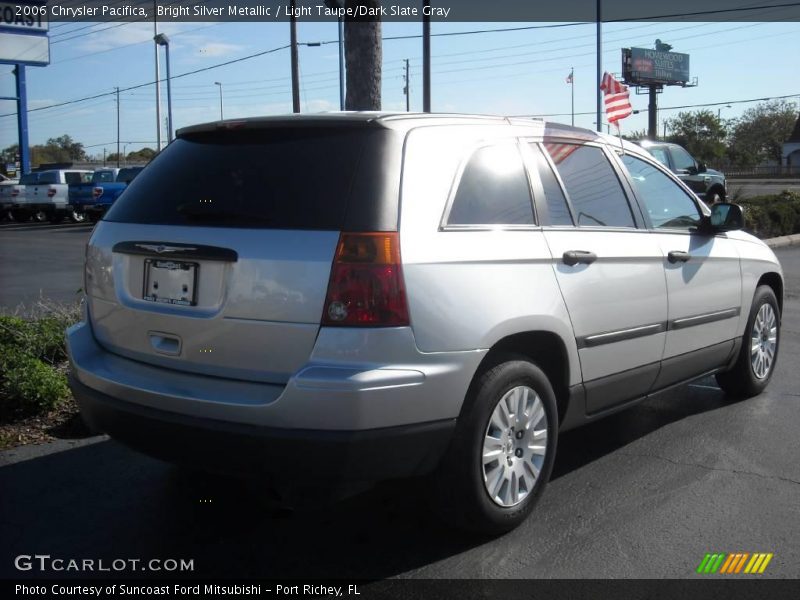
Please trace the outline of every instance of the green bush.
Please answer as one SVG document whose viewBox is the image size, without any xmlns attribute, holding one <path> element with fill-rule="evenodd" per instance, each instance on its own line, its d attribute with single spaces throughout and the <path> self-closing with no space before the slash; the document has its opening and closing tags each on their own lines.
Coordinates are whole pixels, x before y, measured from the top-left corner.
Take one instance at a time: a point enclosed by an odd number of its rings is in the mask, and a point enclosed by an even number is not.
<svg viewBox="0 0 800 600">
<path fill-rule="evenodd" d="M 738 202 L 742 207 L 745 215 L 745 228 L 761 238 L 770 238 L 800 233 L 800 193 L 786 191 L 777 195 L 761 196 L 745 199 Z"/>
<path fill-rule="evenodd" d="M 3 374 L 1 387 L 9 409 L 19 411 L 25 414 L 35 414 L 55 408 L 61 400 L 68 396 L 69 391 L 64 374 L 18 347 L 3 344 L 0 348 L 2 355 L 0 359 Z"/>
<path fill-rule="evenodd" d="M 65 374 L 57 368 L 66 358 L 64 329 L 76 320 L 74 311 L 56 309 L 42 311 L 34 318 L 26 319 L 16 316 L 0 316 L 0 413 L 38 414 L 54 408 L 69 394 Z"/>
</svg>

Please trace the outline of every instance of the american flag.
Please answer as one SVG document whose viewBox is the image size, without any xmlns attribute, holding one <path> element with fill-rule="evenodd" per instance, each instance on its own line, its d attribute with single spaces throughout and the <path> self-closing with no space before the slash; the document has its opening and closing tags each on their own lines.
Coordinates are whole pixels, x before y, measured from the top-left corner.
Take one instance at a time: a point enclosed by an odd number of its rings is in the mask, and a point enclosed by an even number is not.
<svg viewBox="0 0 800 600">
<path fill-rule="evenodd" d="M 609 73 L 605 72 L 601 81 L 600 89 L 604 91 L 604 99 L 607 116 L 609 123 L 614 123 L 632 114 L 632 108 L 629 98 L 629 91 L 626 85 L 619 82 Z"/>
<path fill-rule="evenodd" d="M 566 144 L 549 142 L 545 142 L 544 146 L 555 164 L 558 165 L 579 148 L 580 146 L 576 144 Z"/>
</svg>

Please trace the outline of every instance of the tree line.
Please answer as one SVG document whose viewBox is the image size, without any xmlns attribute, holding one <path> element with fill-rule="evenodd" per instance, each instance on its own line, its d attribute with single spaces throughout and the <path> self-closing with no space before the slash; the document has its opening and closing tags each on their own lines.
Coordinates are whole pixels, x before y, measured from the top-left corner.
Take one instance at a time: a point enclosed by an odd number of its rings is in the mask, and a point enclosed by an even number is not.
<svg viewBox="0 0 800 600">
<path fill-rule="evenodd" d="M 68 133 L 60 136 L 48 139 L 46 143 L 30 146 L 31 165 L 35 166 L 50 163 L 60 163 L 79 162 L 93 160 L 102 160 L 101 156 L 92 157 L 88 155 L 82 143 L 75 141 Z M 146 162 L 152 159 L 156 153 L 154 149 L 146 147 L 139 150 L 130 152 L 120 159 L 129 162 Z M 0 150 L 0 162 L 4 169 L 6 164 L 13 163 L 19 160 L 19 147 L 16 143 Z M 116 162 L 117 154 L 113 153 L 106 156 L 106 162 Z"/>
<path fill-rule="evenodd" d="M 761 103 L 745 111 L 739 118 L 723 119 L 719 113 L 707 109 L 680 113 L 666 121 L 667 134 L 664 141 L 681 145 L 699 160 L 717 166 L 751 167 L 766 163 L 781 165 L 783 143 L 789 138 L 798 119 L 798 107 L 796 103 L 781 99 Z M 646 132 L 638 131 L 624 137 L 636 140 L 646 138 Z"/>
</svg>

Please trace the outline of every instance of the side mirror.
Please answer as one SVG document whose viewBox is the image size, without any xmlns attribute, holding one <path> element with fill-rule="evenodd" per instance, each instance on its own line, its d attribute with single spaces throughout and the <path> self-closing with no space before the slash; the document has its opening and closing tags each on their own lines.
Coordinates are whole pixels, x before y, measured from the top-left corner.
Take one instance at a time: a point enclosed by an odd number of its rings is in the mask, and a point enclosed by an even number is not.
<svg viewBox="0 0 800 600">
<path fill-rule="evenodd" d="M 707 165 L 703 162 L 698 162 L 696 167 L 698 173 L 703 173 L 707 171 Z"/>
<path fill-rule="evenodd" d="M 698 167 L 694 166 L 690 166 L 684 171 L 688 174 L 693 176 L 698 174 L 700 172 L 699 171 Z"/>
<path fill-rule="evenodd" d="M 712 205 L 710 217 L 708 217 L 708 225 L 711 232 L 715 233 L 742 229 L 744 226 L 744 216 L 741 206 L 735 204 L 722 202 Z"/>
</svg>

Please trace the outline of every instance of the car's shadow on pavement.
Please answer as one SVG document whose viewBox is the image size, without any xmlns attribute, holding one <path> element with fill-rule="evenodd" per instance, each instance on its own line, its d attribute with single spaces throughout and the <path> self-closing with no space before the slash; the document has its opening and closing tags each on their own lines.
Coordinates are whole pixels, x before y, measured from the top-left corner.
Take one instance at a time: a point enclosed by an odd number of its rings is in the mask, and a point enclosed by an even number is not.
<svg viewBox="0 0 800 600">
<path fill-rule="evenodd" d="M 387 483 L 338 501 L 330 501 L 289 511 L 279 507 L 268 487 L 257 482 L 194 474 L 140 455 L 110 440 L 0 467 L 0 536 L 5 556 L 0 558 L 0 577 L 87 576 L 76 572 L 16 572 L 12 557 L 21 554 L 44 554 L 69 559 L 163 558 L 194 559 L 194 571 L 189 576 L 357 578 L 376 579 L 412 571 L 490 541 L 457 532 L 441 524 L 426 506 L 430 491 L 425 479 Z M 721 392 L 710 388 L 682 387 L 674 392 L 561 437 L 553 478 L 557 480 L 677 420 L 727 405 Z M 124 576 L 163 576 L 164 572 L 124 572 Z M 302 472 L 303 461 L 314 457 L 298 457 L 298 472 Z"/>
</svg>

